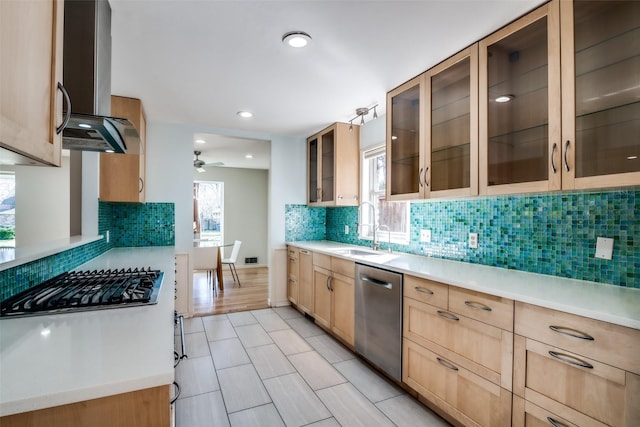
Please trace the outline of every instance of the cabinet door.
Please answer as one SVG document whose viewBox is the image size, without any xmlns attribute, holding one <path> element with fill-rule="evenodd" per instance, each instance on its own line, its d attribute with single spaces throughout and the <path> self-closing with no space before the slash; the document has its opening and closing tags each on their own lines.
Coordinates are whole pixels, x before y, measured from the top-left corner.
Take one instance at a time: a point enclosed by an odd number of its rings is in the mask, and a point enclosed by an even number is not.
<svg viewBox="0 0 640 427">
<path fill-rule="evenodd" d="M 186 253 L 175 253 L 175 263 L 176 267 L 175 272 L 175 310 L 180 314 L 189 315 L 189 309 L 190 294 L 189 289 L 189 255 Z"/>
<path fill-rule="evenodd" d="M 100 153 L 100 201 L 131 202 L 143 203 L 145 199 L 145 176 L 146 120 L 142 104 L 139 99 L 115 96 L 111 96 L 111 114 L 115 117 L 127 118 L 135 125 L 140 137 L 139 141 L 126 140 L 127 154 L 105 153 Z"/>
<path fill-rule="evenodd" d="M 350 345 L 354 346 L 354 312 L 355 308 L 354 279 L 334 272 L 331 282 L 332 296 L 332 332 L 341 338 Z"/>
<path fill-rule="evenodd" d="M 299 292 L 298 280 L 299 274 L 299 249 L 294 247 L 288 247 L 287 252 L 287 271 L 288 275 L 287 282 L 287 294 L 288 298 L 293 304 L 297 304 Z"/>
<path fill-rule="evenodd" d="M 334 200 L 335 177 L 335 146 L 336 142 L 335 137 L 335 129 L 333 128 L 321 134 L 321 151 L 322 155 L 321 166 L 321 175 L 320 180 L 321 184 L 320 197 L 320 202 L 330 202 Z"/>
<path fill-rule="evenodd" d="M 312 259 L 312 255 L 310 251 L 302 249 L 299 252 L 299 266 L 298 289 L 298 307 L 304 311 L 311 314 L 313 312 L 314 304 L 313 283 L 314 277 Z"/>
<path fill-rule="evenodd" d="M 318 180 L 319 172 L 321 164 L 320 163 L 320 146 L 318 136 L 313 136 L 307 142 L 307 171 L 308 175 L 307 179 L 308 187 L 308 203 L 313 204 L 319 202 L 320 188 Z"/>
<path fill-rule="evenodd" d="M 321 267 L 315 266 L 313 268 L 314 286 L 314 306 L 313 313 L 315 321 L 319 324 L 328 329 L 331 327 L 331 295 L 330 286 L 331 272 Z"/>
<path fill-rule="evenodd" d="M 557 190 L 561 185 L 560 158 L 561 143 L 560 124 L 560 73 L 559 2 L 550 2 L 500 30 L 480 42 L 479 78 L 480 90 L 479 98 L 480 174 L 480 193 L 487 194 Z"/>
<path fill-rule="evenodd" d="M 57 85 L 62 82 L 64 1 L 60 0 L 48 0 L 46 1 L 0 1 L 0 94 L 0 145 L 25 156 L 47 164 L 58 166 L 61 164 L 61 131 L 57 133 L 57 129 L 62 123 L 62 95 Z"/>
<path fill-rule="evenodd" d="M 423 198 L 425 189 L 424 177 L 425 173 L 424 162 L 424 133 L 423 129 L 424 123 L 422 119 L 424 110 L 424 74 L 404 84 L 387 94 L 387 135 L 386 139 L 387 175 L 386 198 L 390 201 Z"/>
<path fill-rule="evenodd" d="M 469 196 L 478 194 L 478 62 L 477 43 L 426 72 L 425 87 L 430 103 L 425 116 L 426 144 L 429 149 L 426 153 L 425 189 L 429 197 Z"/>
<path fill-rule="evenodd" d="M 582 1 L 570 2 L 561 2 L 563 131 L 562 187 L 568 189 L 574 189 L 638 185 L 640 180 L 640 42 L 640 1 Z"/>
</svg>

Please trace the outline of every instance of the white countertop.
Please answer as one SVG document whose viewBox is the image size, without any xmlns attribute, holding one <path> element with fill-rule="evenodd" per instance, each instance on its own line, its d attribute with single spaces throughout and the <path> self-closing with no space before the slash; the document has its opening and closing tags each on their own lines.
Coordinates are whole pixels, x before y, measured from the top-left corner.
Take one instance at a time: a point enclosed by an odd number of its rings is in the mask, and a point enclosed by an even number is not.
<svg viewBox="0 0 640 427">
<path fill-rule="evenodd" d="M 174 334 L 173 319 L 175 268 L 173 247 L 143 247 L 139 248 L 116 248 L 76 268 L 75 270 L 110 268 L 149 267 L 163 271 L 164 277 L 157 303 L 152 305 L 40 316 L 5 319 L 0 319 L 0 416 L 49 407 L 168 384 L 174 382 Z"/>
<path fill-rule="evenodd" d="M 366 249 L 368 248 L 329 241 L 299 241 L 288 243 L 293 246 L 344 258 L 379 267 L 477 291 L 566 312 L 633 328 L 640 329 L 640 289 L 631 288 L 507 269 L 408 254 L 379 251 L 380 255 L 373 257 L 348 256 L 336 254 L 335 249 L 355 248 Z"/>
</svg>

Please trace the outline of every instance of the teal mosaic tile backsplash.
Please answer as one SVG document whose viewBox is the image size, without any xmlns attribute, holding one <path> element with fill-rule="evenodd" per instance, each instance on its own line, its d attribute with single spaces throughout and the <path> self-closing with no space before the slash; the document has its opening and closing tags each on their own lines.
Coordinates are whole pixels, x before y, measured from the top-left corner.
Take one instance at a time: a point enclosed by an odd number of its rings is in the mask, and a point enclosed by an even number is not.
<svg viewBox="0 0 640 427">
<path fill-rule="evenodd" d="M 167 246 L 175 245 L 175 208 L 173 203 L 150 203 L 146 204 L 99 202 L 98 233 L 104 236 L 110 230 L 110 240 L 108 244 L 105 238 L 95 242 L 75 248 L 6 270 L 0 271 L 0 301 L 67 271 L 75 268 L 114 247 Z"/>
<path fill-rule="evenodd" d="M 322 240 L 326 240 L 326 214 L 327 210 L 324 208 L 310 208 L 305 205 L 286 205 L 285 210 L 285 222 L 286 226 L 285 233 L 285 241 Z"/>
<path fill-rule="evenodd" d="M 394 250 L 403 252 L 532 272 L 599 282 L 629 287 L 640 288 L 640 189 L 633 188 L 613 191 L 593 192 L 571 192 L 470 198 L 453 200 L 435 200 L 410 202 L 411 236 L 409 245 L 392 245 Z M 358 212 L 356 207 L 326 209 L 326 239 L 358 245 L 369 245 L 370 241 L 358 239 L 356 231 Z M 614 238 L 613 260 L 594 259 L 596 240 L 598 236 Z M 480 236 L 478 249 L 469 249 L 468 244 L 468 232 L 476 232 Z M 420 229 L 431 229 L 431 243 L 419 243 Z M 344 225 L 349 225 L 350 233 L 344 234 Z"/>
<path fill-rule="evenodd" d="M 148 203 L 144 204 L 130 203 L 99 202 L 100 233 L 104 234 L 106 230 L 110 231 L 111 239 L 115 247 L 167 246 L 175 245 L 175 207 L 173 203 Z"/>
</svg>

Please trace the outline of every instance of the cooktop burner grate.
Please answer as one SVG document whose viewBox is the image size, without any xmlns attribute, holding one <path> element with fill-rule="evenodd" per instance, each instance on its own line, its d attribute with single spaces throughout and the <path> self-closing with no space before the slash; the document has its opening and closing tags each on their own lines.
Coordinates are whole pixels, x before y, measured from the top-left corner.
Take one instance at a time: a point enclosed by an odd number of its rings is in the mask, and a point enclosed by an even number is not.
<svg viewBox="0 0 640 427">
<path fill-rule="evenodd" d="M 20 293 L 2 302 L 0 313 L 1 317 L 10 316 L 45 314 L 68 311 L 85 310 L 152 304 L 156 302 L 163 275 L 162 271 L 142 268 L 116 269 L 85 271 L 74 271 L 61 274 L 34 287 Z"/>
</svg>

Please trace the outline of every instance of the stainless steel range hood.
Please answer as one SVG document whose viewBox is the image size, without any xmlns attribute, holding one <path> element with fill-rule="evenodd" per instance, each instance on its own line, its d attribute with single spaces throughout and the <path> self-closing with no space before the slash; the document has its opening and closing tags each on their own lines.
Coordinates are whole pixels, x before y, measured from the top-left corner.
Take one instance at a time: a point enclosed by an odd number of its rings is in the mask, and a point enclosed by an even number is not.
<svg viewBox="0 0 640 427">
<path fill-rule="evenodd" d="M 62 145 L 64 149 L 124 153 L 134 144 L 139 143 L 139 135 L 133 124 L 127 119 L 110 117 L 111 107 L 111 9 L 107 0 L 65 0 L 64 45 L 64 85 L 71 99 L 71 118 L 63 132 Z"/>
</svg>

